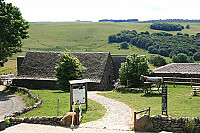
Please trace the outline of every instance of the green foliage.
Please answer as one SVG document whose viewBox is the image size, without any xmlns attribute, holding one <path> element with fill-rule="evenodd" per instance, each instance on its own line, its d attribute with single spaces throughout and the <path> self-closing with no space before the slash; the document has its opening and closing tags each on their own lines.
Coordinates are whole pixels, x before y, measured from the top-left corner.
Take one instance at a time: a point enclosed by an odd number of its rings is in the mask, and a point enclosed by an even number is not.
<svg viewBox="0 0 200 133">
<path fill-rule="evenodd" d="M 3 119 L 5 120 L 6 127 L 9 127 L 10 126 L 10 122 L 8 118 Z"/>
<path fill-rule="evenodd" d="M 186 25 L 186 29 L 190 29 L 190 25 L 188 25 L 190 24 Z"/>
<path fill-rule="evenodd" d="M 4 63 L 8 61 L 8 57 L 12 56 L 12 54 L 17 52 L 20 51 L 22 44 L 22 39 L 24 39 L 28 38 L 28 34 L 27 30 L 29 27 L 29 23 L 22 18 L 20 10 L 16 7 L 11 5 L 13 4 L 9 3 L 5 3 L 4 0 L 0 0 L 0 67 L 4 65 Z"/>
<path fill-rule="evenodd" d="M 162 32 L 158 33 L 154 33 L 150 34 L 147 32 L 142 32 L 138 34 L 137 33 L 136 31 L 134 35 L 132 34 L 128 34 L 124 35 L 125 33 L 130 33 L 127 31 L 128 32 L 123 31 L 123 34 L 122 33 L 122 30 L 121 32 L 115 35 L 112 35 L 116 38 L 121 38 L 121 40 L 112 40 L 113 42 L 118 43 L 124 41 L 126 41 L 135 46 L 143 49 L 148 50 L 149 53 L 162 55 L 163 56 L 172 58 L 173 56 L 178 54 L 181 53 L 187 54 L 189 56 L 198 55 L 194 53 L 200 52 L 200 33 L 197 33 L 196 36 L 192 35 L 193 36 L 189 36 L 189 34 L 183 34 L 178 32 L 177 35 L 175 35 L 168 33 Z M 200 58 L 198 57 L 194 57 L 194 59 L 196 62 L 199 58 L 200 61 Z M 192 57 L 190 57 L 191 59 L 192 61 Z M 123 35 L 123 38 L 122 40 L 122 36 Z M 189 59 L 188 62 L 190 62 Z"/>
<path fill-rule="evenodd" d="M 129 80 L 129 84 L 133 84 L 131 85 L 136 86 L 139 82 L 140 75 L 149 75 L 149 69 L 147 61 L 145 56 L 137 55 L 138 54 L 133 54 L 129 56 L 127 56 L 126 61 L 126 62 L 121 64 L 121 68 L 119 70 L 119 78 L 122 85 L 126 85 L 127 81 L 128 80 Z"/>
<path fill-rule="evenodd" d="M 129 46 L 127 42 L 123 42 L 120 44 L 120 48 L 123 49 L 129 49 Z"/>
<path fill-rule="evenodd" d="M 150 25 L 150 28 L 153 29 L 157 30 L 172 31 L 180 31 L 185 28 L 183 27 L 185 26 L 179 25 L 181 24 L 176 24 L 162 23 L 152 23 L 154 24 Z"/>
<path fill-rule="evenodd" d="M 158 67 L 163 66 L 167 64 L 165 58 L 159 55 L 152 55 L 151 57 L 150 55 L 149 62 L 149 63 L 153 64 L 153 65 Z"/>
<path fill-rule="evenodd" d="M 183 53 L 179 53 L 178 55 L 174 55 L 172 58 L 173 62 L 176 63 L 189 63 L 190 61 L 187 55 Z"/>
<path fill-rule="evenodd" d="M 83 67 L 78 59 L 71 54 L 69 53 L 61 53 L 59 56 L 59 63 L 56 67 L 56 71 L 55 69 L 57 79 L 58 79 L 57 81 L 60 88 L 64 90 L 69 90 L 69 80 L 74 80 L 82 77 L 83 76 L 83 72 L 85 68 L 86 67 Z"/>
<path fill-rule="evenodd" d="M 194 55 L 194 60 L 196 61 L 200 61 L 200 52 L 198 52 L 194 53 L 193 57 Z"/>
</svg>

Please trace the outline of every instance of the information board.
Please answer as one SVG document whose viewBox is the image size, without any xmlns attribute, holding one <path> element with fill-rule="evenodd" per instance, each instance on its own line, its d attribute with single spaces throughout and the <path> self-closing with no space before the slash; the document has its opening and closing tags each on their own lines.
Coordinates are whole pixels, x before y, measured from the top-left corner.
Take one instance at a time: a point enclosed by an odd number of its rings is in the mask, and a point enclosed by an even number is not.
<svg viewBox="0 0 200 133">
<path fill-rule="evenodd" d="M 86 98 L 85 97 L 85 86 L 77 86 L 77 88 L 74 88 L 74 85 L 73 88 L 73 103 L 75 98 L 75 104 L 85 104 L 86 99 L 85 101 Z"/>
<path fill-rule="evenodd" d="M 162 91 L 162 116 L 165 112 L 167 116 L 167 86 L 164 86 L 163 84 Z"/>
</svg>

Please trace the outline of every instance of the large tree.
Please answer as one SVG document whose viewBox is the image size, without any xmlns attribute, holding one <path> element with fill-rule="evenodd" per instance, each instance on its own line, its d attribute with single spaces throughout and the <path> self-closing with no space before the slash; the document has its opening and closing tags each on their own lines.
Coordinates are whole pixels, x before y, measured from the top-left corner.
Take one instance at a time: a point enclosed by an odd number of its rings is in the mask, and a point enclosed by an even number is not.
<svg viewBox="0 0 200 133">
<path fill-rule="evenodd" d="M 5 62 L 7 62 L 8 59 L 7 58 L 21 49 L 22 43 L 22 39 L 24 39 L 28 38 L 28 34 L 27 30 L 29 27 L 29 23 L 23 19 L 22 15 L 19 9 L 11 4 L 12 3 L 5 3 L 4 0 L 0 0 L 0 66 L 3 66 Z"/>
</svg>

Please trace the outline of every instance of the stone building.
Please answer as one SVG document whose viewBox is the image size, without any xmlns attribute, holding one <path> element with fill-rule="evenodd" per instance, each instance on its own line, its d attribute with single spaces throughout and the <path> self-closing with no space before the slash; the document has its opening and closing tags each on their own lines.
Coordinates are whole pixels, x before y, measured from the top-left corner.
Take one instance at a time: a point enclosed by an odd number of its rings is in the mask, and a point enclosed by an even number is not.
<svg viewBox="0 0 200 133">
<path fill-rule="evenodd" d="M 61 52 L 43 52 L 41 51 L 37 52 L 33 51 L 35 52 L 27 52 L 25 56 L 26 57 L 21 57 L 21 56 L 17 58 L 17 64 L 18 76 L 13 80 L 13 84 L 29 88 L 46 88 L 57 89 L 55 73 L 55 67 L 58 62 L 58 56 Z M 114 67 L 112 58 L 109 52 L 72 52 L 70 53 L 79 59 L 79 60 L 86 69 L 83 78 L 99 81 L 99 83 L 94 83 L 89 85 L 89 89 L 92 90 L 104 90 L 112 87 L 112 81 L 114 78 Z"/>
</svg>

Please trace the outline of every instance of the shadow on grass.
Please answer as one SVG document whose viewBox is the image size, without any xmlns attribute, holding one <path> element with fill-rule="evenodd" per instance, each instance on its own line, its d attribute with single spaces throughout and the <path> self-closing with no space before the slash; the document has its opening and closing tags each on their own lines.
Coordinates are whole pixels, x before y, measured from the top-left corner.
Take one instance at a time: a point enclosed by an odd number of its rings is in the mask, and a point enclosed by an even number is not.
<svg viewBox="0 0 200 133">
<path fill-rule="evenodd" d="M 56 92 L 52 92 L 55 93 L 70 93 L 66 91 L 58 91 Z"/>
<path fill-rule="evenodd" d="M 161 97 L 162 95 L 162 93 L 145 93 L 145 94 L 141 96 L 143 97 Z"/>
</svg>

